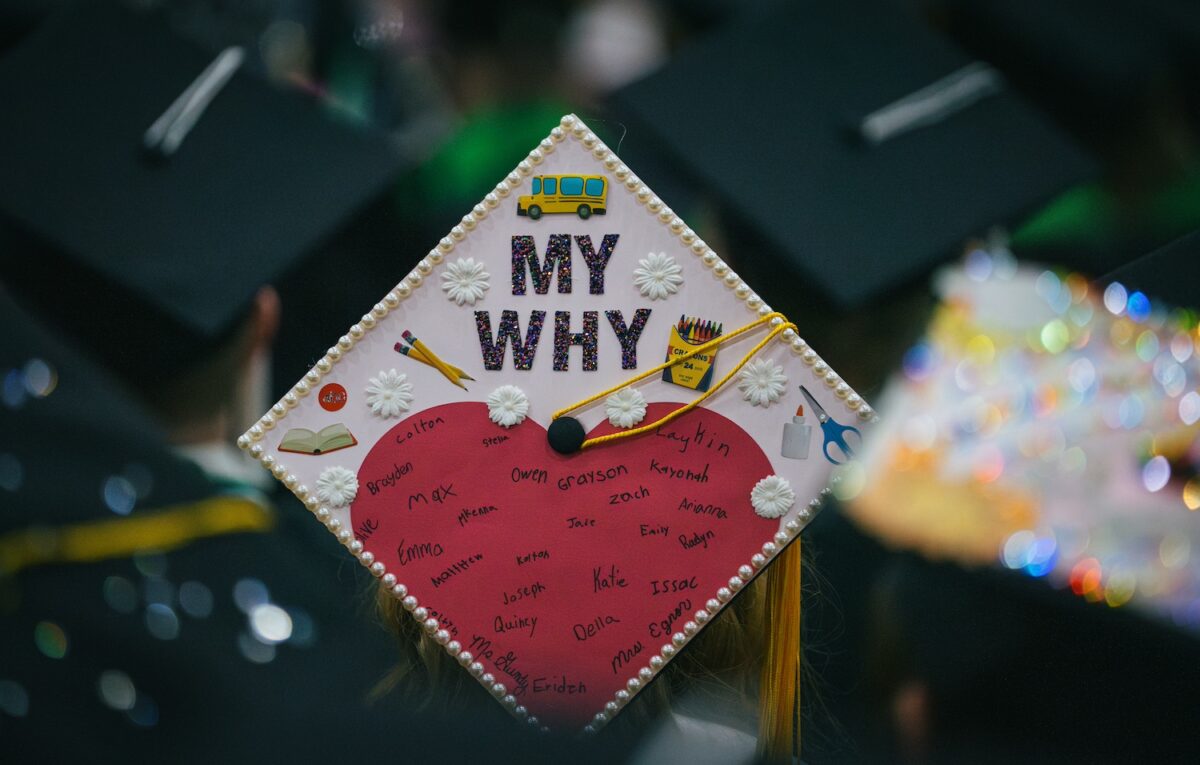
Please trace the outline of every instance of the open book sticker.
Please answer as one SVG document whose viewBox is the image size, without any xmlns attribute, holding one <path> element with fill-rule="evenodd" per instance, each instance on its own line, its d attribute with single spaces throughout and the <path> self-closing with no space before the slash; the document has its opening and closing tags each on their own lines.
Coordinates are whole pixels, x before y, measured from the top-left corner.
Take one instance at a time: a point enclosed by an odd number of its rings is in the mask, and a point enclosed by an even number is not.
<svg viewBox="0 0 1200 765">
<path fill-rule="evenodd" d="M 327 453 L 357 445 L 357 441 L 344 424 L 336 423 L 325 427 L 317 432 L 304 428 L 294 428 L 287 431 L 279 445 L 278 450 L 282 452 L 316 455 Z"/>
<path fill-rule="evenodd" d="M 517 718 L 536 728 L 595 731 L 616 715 L 752 580 L 792 544 L 820 506 L 836 465 L 818 455 L 850 460 L 875 413 L 803 338 L 576 117 L 570 115 L 341 337 L 291 391 L 240 438 L 238 444 L 270 469 L 392 594 L 435 641 Z M 316 394 L 336 382 L 353 400 L 337 414 L 362 445 L 334 451 L 339 434 L 324 431 L 327 414 Z M 369 405 L 352 402 L 382 371 L 404 375 L 405 390 L 374 384 Z M 802 406 L 813 423 L 793 420 Z M 397 416 L 372 415 L 376 404 Z"/>
</svg>

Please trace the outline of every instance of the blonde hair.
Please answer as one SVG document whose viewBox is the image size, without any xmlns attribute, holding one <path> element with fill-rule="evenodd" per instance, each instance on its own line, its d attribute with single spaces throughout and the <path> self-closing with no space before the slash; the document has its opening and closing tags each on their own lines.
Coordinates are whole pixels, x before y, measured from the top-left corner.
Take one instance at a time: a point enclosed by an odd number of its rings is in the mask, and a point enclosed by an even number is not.
<svg viewBox="0 0 1200 765">
<path fill-rule="evenodd" d="M 767 577 L 757 577 L 697 635 L 684 650 L 665 667 L 656 680 L 639 693 L 605 730 L 607 734 L 640 729 L 665 718 L 671 709 L 672 700 L 683 693 L 724 706 L 733 704 L 750 719 L 754 717 L 761 661 L 768 633 L 765 603 Z M 429 636 L 386 587 L 377 591 L 377 610 L 385 626 L 398 637 L 401 660 L 375 688 L 372 696 L 379 697 L 392 692 L 401 693 L 410 708 L 441 715 L 456 715 L 470 709 L 473 714 L 507 715 L 478 682 L 459 667 L 457 661 Z"/>
</svg>

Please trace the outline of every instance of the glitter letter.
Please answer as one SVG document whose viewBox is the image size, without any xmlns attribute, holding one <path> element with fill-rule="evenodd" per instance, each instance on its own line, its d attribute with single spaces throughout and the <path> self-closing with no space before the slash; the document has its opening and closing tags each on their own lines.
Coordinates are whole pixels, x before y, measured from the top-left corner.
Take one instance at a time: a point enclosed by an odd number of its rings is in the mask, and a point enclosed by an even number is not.
<svg viewBox="0 0 1200 765">
<path fill-rule="evenodd" d="M 618 240 L 619 234 L 608 234 L 603 237 L 599 253 L 594 251 L 590 235 L 577 235 L 575 238 L 589 271 L 589 294 L 604 294 L 604 282 L 605 270 Z"/>
<path fill-rule="evenodd" d="M 636 310 L 634 320 L 627 328 L 621 310 L 606 311 L 606 315 L 621 346 L 622 356 L 622 369 L 637 369 L 637 343 L 644 329 L 651 312 L 649 308 L 641 308 Z"/>
<path fill-rule="evenodd" d="M 540 263 L 532 235 L 512 235 L 511 240 L 512 262 L 512 295 L 526 295 L 526 265 L 534 282 L 534 289 L 537 294 L 548 294 L 553 274 L 557 266 L 558 290 L 559 294 L 570 294 L 572 289 L 571 246 L 570 236 L 566 234 L 550 235 L 544 261 Z"/>
<path fill-rule="evenodd" d="M 581 345 L 583 350 L 583 371 L 596 371 L 597 365 L 598 311 L 584 311 L 583 331 L 579 333 L 570 333 L 570 311 L 555 311 L 554 371 L 568 371 L 568 352 L 571 345 Z"/>
<path fill-rule="evenodd" d="M 492 370 L 501 370 L 506 346 L 511 341 L 515 370 L 530 370 L 537 347 L 546 313 L 540 310 L 532 311 L 524 342 L 521 339 L 517 311 L 504 309 L 497 334 L 493 340 L 489 311 L 475 311 L 478 332 L 485 369 Z"/>
</svg>

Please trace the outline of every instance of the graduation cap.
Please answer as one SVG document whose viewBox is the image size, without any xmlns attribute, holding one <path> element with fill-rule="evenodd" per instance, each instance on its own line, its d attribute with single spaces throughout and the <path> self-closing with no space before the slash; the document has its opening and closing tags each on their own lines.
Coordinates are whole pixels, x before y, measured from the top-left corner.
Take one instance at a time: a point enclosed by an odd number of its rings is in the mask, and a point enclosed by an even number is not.
<svg viewBox="0 0 1200 765">
<path fill-rule="evenodd" d="M 58 14 L 0 62 L 0 97 L 7 107 L 0 133 L 0 160 L 6 179 L 0 190 L 0 232 L 6 236 L 0 276 L 20 296 L 134 383 L 184 369 L 232 334 L 258 288 L 276 279 L 334 233 L 394 176 L 400 161 L 382 137 L 334 121 L 308 98 L 274 89 L 243 71 L 243 50 L 231 47 L 214 56 L 172 33 L 160 18 L 97 3 Z"/>
<path fill-rule="evenodd" d="M 617 93 L 611 110 L 630 127 L 625 142 L 627 154 L 662 154 L 673 160 L 676 172 L 711 192 L 732 217 L 765 245 L 761 254 L 732 253 L 740 270 L 782 268 L 792 279 L 771 278 L 764 296 L 781 305 L 814 305 L 843 314 L 872 305 L 879 298 L 923 276 L 936 265 L 959 254 L 964 240 L 995 225 L 1011 223 L 1069 186 L 1093 175 L 1094 165 L 1071 141 L 1012 92 L 997 71 L 968 57 L 893 4 L 882 2 L 836 3 L 776 3 L 680 53 L 663 70 Z"/>
<path fill-rule="evenodd" d="M 1006 71 L 1016 83 L 1050 113 L 1070 124 L 1076 133 L 1091 139 L 1101 138 L 1116 150 L 1127 146 L 1128 141 L 1111 140 L 1126 135 L 1131 124 L 1142 121 L 1158 106 L 1170 106 L 1175 99 L 1195 100 L 1189 84 L 1200 71 L 1200 9 L 1186 0 L 1156 0 L 1136 4 L 1115 0 L 1065 0 L 1056 3 L 941 0 L 935 4 L 953 36 L 968 49 Z"/>
<path fill-rule="evenodd" d="M 1200 525 L 1191 510 L 1200 509 L 1199 394 L 1200 346 L 1194 311 L 1175 310 L 1131 285 L 1145 284 L 1132 266 L 1122 272 L 1130 281 L 1089 284 L 1082 276 L 1028 267 L 1000 277 L 954 269 L 938 281 L 943 300 L 925 337 L 906 353 L 904 368 L 889 385 L 881 406 L 896 414 L 878 434 L 864 463 L 871 477 L 848 509 L 868 529 L 895 545 L 976 565 L 993 563 L 1047 582 L 1091 602 L 1135 611 L 1195 633 L 1200 627 L 1195 605 L 1200 597 L 1200 572 L 1184 553 L 1200 543 Z M 1140 273 L 1160 269 L 1186 284 L 1190 262 L 1176 272 L 1168 251 L 1148 257 Z M 1191 250 L 1186 239 L 1177 252 Z"/>
<path fill-rule="evenodd" d="M 875 416 L 871 408 L 778 313 L 578 118 L 569 114 L 389 292 L 346 332 L 284 398 L 239 438 L 239 445 L 273 472 L 376 578 L 402 618 L 427 642 L 424 656 L 456 662 L 517 718 L 537 728 L 595 732 L 617 717 L 735 602 L 759 573 L 766 571 L 768 619 L 753 622 L 765 647 L 760 743 L 771 756 L 792 756 L 799 646 L 799 535 L 818 508 L 835 471 L 852 462 Z"/>
</svg>

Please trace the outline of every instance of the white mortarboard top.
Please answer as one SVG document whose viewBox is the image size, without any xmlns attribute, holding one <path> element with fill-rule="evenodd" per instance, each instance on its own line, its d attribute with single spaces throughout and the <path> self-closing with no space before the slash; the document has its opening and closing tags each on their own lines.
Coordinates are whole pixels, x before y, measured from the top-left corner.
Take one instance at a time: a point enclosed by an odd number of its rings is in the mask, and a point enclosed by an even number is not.
<svg viewBox="0 0 1200 765">
<path fill-rule="evenodd" d="M 575 116 L 569 115 L 343 336 L 291 391 L 240 438 L 238 443 L 279 478 L 460 664 L 520 720 L 558 730 L 595 730 L 613 717 L 751 581 L 793 542 L 818 508 L 833 471 L 856 451 L 875 412 L 754 291 Z"/>
</svg>

